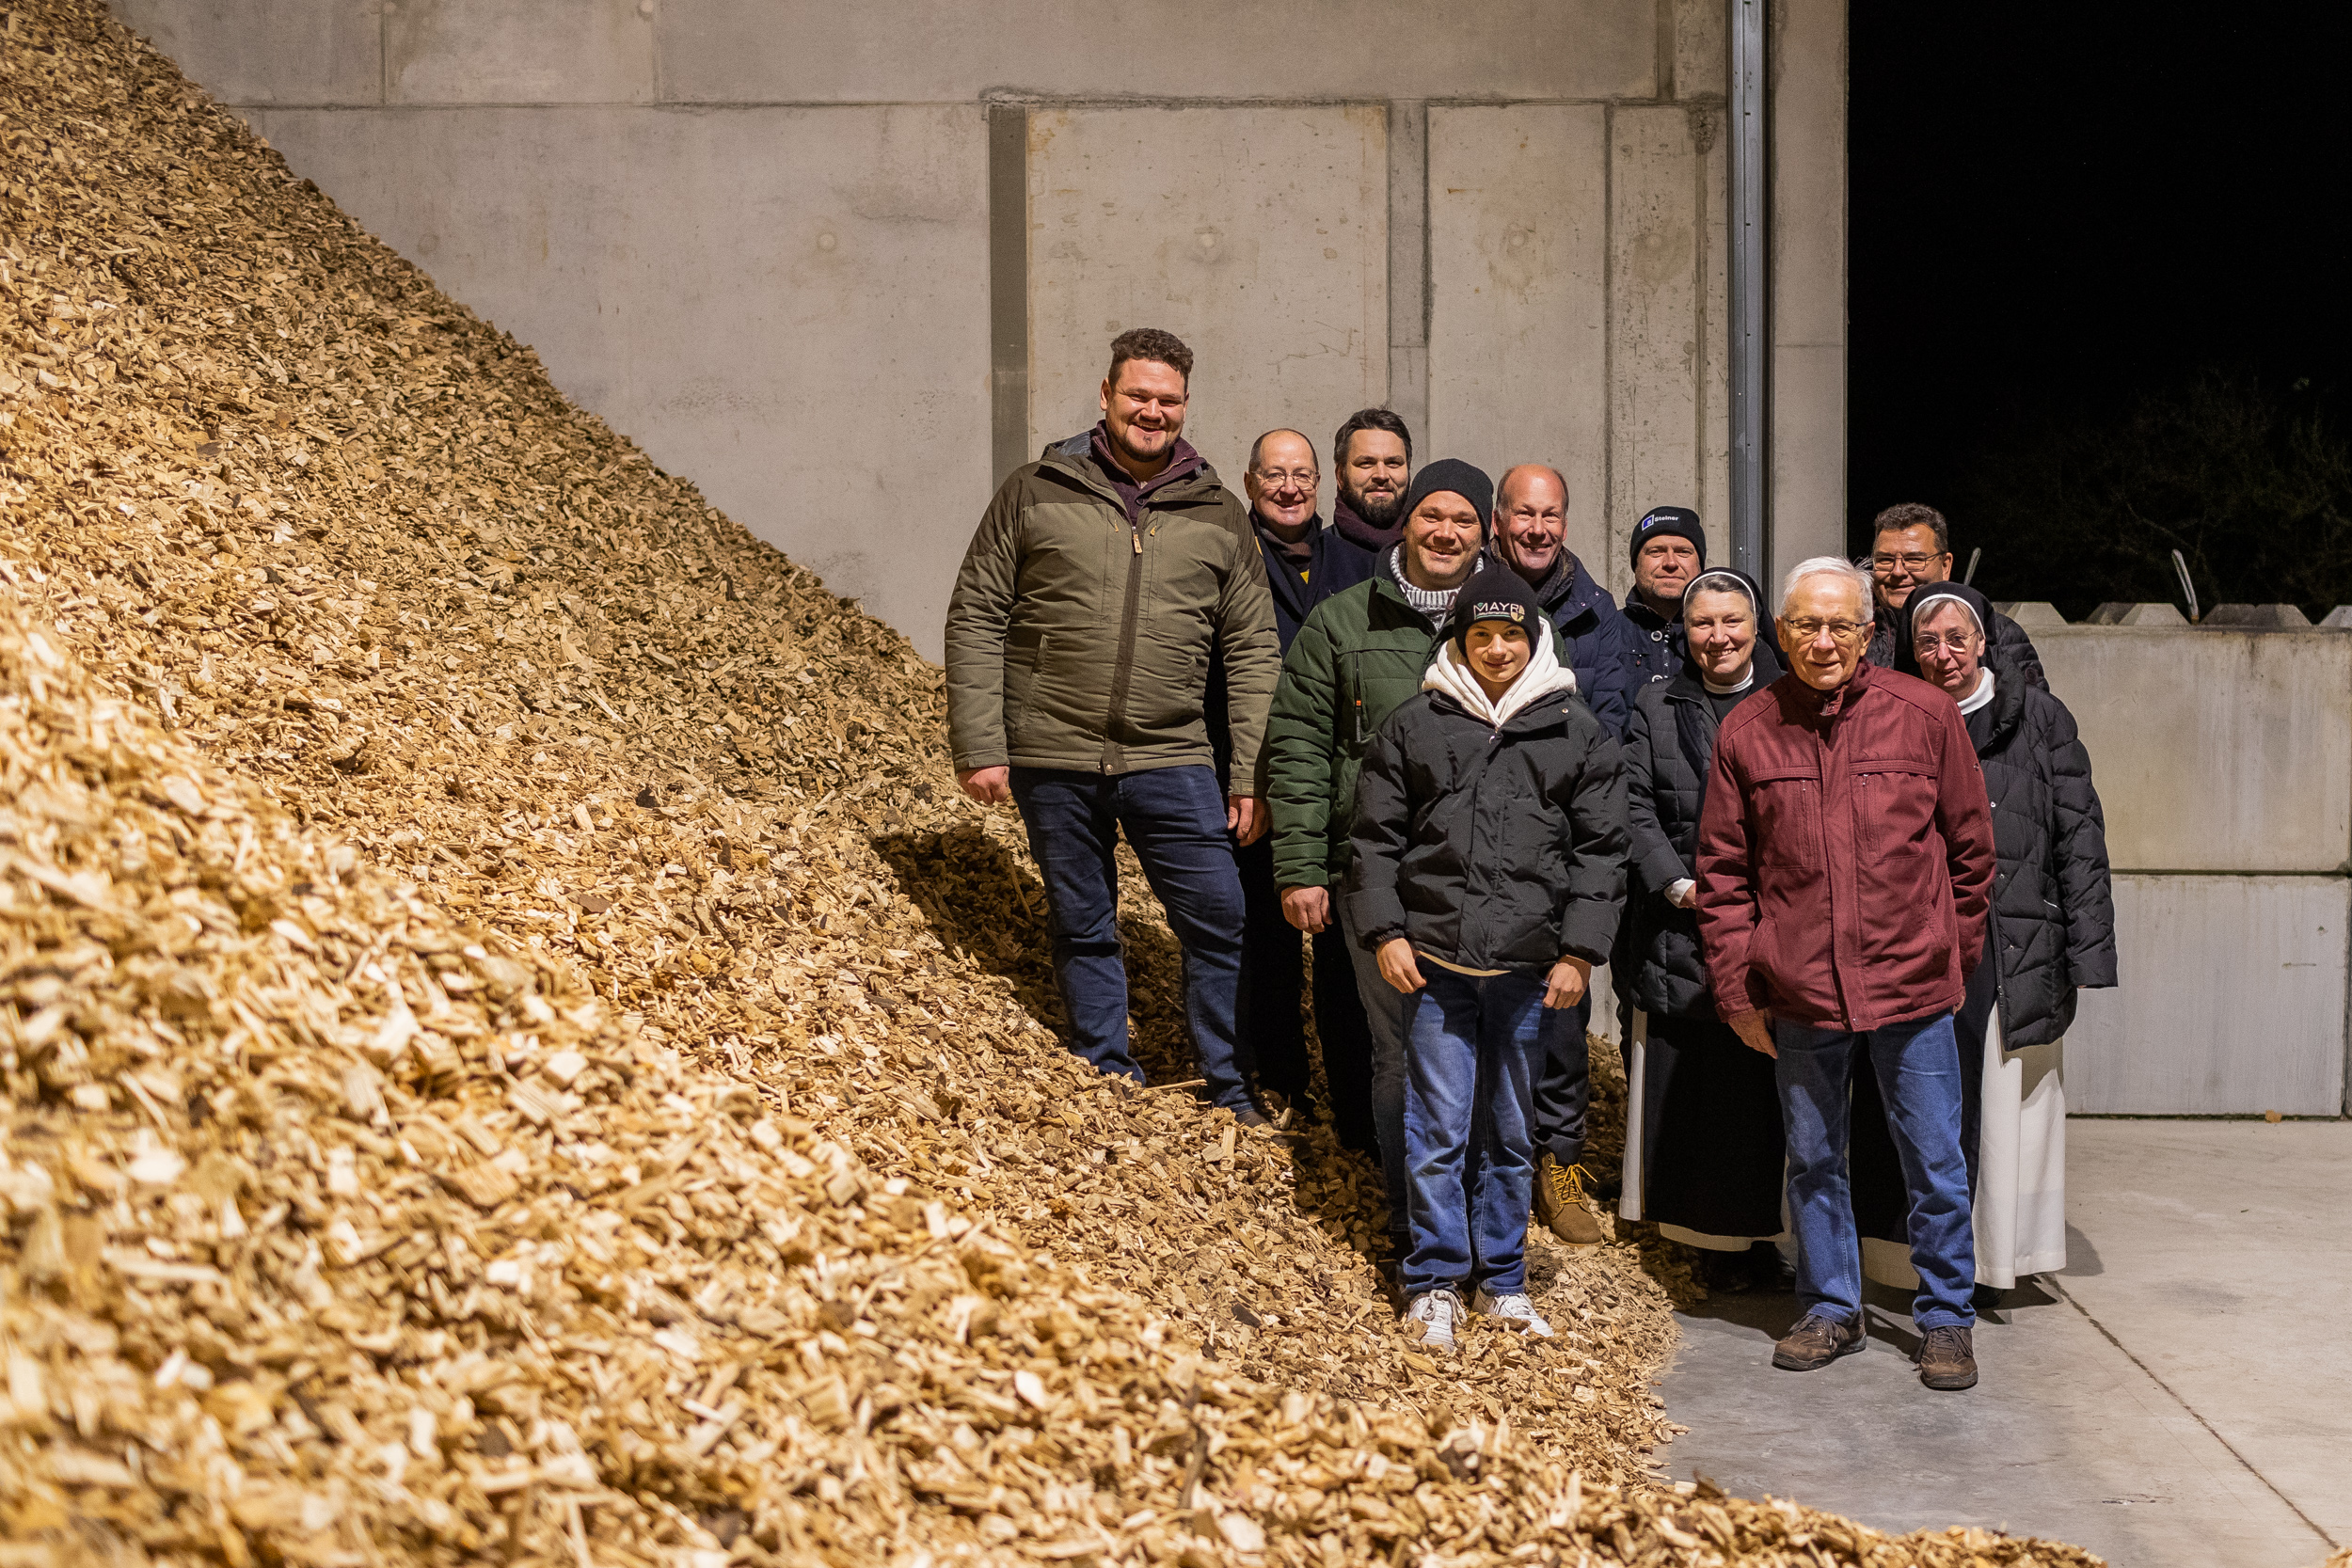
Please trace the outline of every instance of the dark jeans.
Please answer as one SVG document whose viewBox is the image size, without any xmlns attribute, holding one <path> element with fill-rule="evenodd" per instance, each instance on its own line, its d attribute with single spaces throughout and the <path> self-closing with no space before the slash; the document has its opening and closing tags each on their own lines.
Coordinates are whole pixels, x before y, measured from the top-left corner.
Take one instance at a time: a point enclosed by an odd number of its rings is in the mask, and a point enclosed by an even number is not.
<svg viewBox="0 0 2352 1568">
<path fill-rule="evenodd" d="M 1376 1150 L 1390 1204 L 1388 1232 L 1401 1260 L 1408 1247 L 1406 1194 L 1408 1190 L 1406 1129 L 1406 1073 L 1405 1037 L 1407 998 L 1380 976 L 1375 954 L 1362 945 L 1352 929 L 1343 929 L 1343 940 L 1353 966 L 1371 1046 L 1370 1105 Z M 1343 928 L 1337 907 L 1341 902 L 1335 892 L 1333 927 Z"/>
<path fill-rule="evenodd" d="M 1122 829 L 1184 951 L 1184 1012 L 1211 1100 L 1229 1108 L 1249 1103 L 1236 1063 L 1235 1019 L 1244 902 L 1226 823 L 1226 803 L 1213 769 L 1203 764 L 1114 775 L 1015 768 L 1009 779 L 1048 896 L 1056 974 L 1071 1021 L 1073 1049 L 1104 1071 L 1144 1081 L 1129 1047 L 1127 983 L 1117 920 L 1116 843 Z"/>
<path fill-rule="evenodd" d="M 1590 1059 L 1587 1037 L 1592 1005 L 1590 990 L 1572 1008 L 1561 1010 L 1556 1016 L 1560 1022 L 1547 1030 L 1548 1049 L 1538 1067 L 1533 1092 L 1534 1142 L 1538 1152 L 1549 1151 L 1560 1164 L 1576 1164 L 1581 1159 L 1585 1140 L 1590 1085 Z"/>
<path fill-rule="evenodd" d="M 1426 985 L 1406 1001 L 1407 1087 L 1404 1128 L 1409 1171 L 1410 1251 L 1404 1261 L 1401 1285 L 1408 1297 L 1444 1287 L 1465 1291 L 1476 1284 L 1498 1295 L 1525 1290 L 1525 1246 L 1535 1160 L 1532 1123 L 1532 1095 L 1536 1068 L 1574 1011 L 1544 1008 L 1547 970 L 1525 970 L 1485 978 L 1461 974 L 1424 959 L 1420 964 Z"/>
<path fill-rule="evenodd" d="M 1345 939 L 1335 923 L 1308 940 L 1284 918 L 1274 874 L 1273 841 L 1270 834 L 1234 851 L 1246 908 L 1238 1022 L 1243 1062 L 1262 1088 L 1279 1093 L 1303 1108 L 1311 1069 L 1303 1019 L 1301 942 L 1311 940 L 1314 978 L 1314 1015 L 1336 1134 L 1343 1147 L 1368 1151 L 1375 1148 L 1371 1106 L 1372 1054 L 1369 1031 Z"/>
<path fill-rule="evenodd" d="M 1967 1166 L 1961 1147 L 1963 1076 L 1950 1013 L 1861 1033 L 1820 1031 L 1784 1022 L 1775 1025 L 1776 1078 L 1788 1136 L 1788 1205 L 1798 1240 L 1797 1284 L 1805 1309 L 1851 1321 L 1862 1311 L 1859 1243 L 1849 1174 L 1851 1081 L 1866 1062 L 1879 1087 L 1906 1189 L 1911 1259 L 1922 1281 L 1913 1309 L 1918 1328 L 1971 1325 L 1975 1268 Z"/>
</svg>

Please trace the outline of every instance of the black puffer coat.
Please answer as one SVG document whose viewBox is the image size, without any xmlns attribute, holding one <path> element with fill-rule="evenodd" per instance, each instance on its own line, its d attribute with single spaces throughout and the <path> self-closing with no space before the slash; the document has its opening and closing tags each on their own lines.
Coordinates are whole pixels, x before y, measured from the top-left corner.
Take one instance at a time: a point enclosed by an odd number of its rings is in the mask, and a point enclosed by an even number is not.
<svg viewBox="0 0 2352 1568">
<path fill-rule="evenodd" d="M 1633 967 L 1631 984 L 1634 1005 L 1650 1014 L 1715 1019 L 1694 912 L 1669 905 L 1664 893 L 1677 880 L 1696 876 L 1694 853 L 1718 724 L 1696 665 L 1687 662 L 1671 679 L 1652 683 L 1639 691 L 1627 742 L 1628 813 L 1632 840 L 1627 925 Z M 1752 691 L 1763 691 L 1786 672 L 1772 648 L 1758 640 Z"/>
<path fill-rule="evenodd" d="M 1355 794 L 1354 861 L 1347 884 L 1349 924 L 1369 948 L 1402 934 L 1420 951 L 1469 970 L 1547 968 L 1570 953 L 1597 964 L 1606 961 L 1622 904 L 1628 841 L 1625 785 L 1618 747 L 1586 704 L 1565 690 L 1532 704 L 1494 730 L 1447 694 L 1422 689 L 1390 714 L 1364 756 Z"/>
<path fill-rule="evenodd" d="M 1995 692 L 1990 707 L 1969 717 L 1992 808 L 1997 863 L 1994 908 L 2002 1037 L 2009 1050 L 2044 1044 L 2062 1037 L 2074 1016 L 2077 987 L 2112 987 L 2118 983 L 2117 946 L 2102 807 L 2092 783 L 2090 765 L 2071 714 L 2059 699 L 2027 680 L 1994 652 Z"/>
</svg>

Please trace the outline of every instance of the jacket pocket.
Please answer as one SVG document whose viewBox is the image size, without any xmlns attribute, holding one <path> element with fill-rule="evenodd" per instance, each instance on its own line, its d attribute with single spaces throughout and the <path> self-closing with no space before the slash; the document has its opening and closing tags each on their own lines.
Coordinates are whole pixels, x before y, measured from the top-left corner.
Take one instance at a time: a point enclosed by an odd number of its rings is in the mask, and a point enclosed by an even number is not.
<svg viewBox="0 0 2352 1568">
<path fill-rule="evenodd" d="M 1019 750 L 1019 729 L 1030 704 L 1045 652 L 1047 635 L 1041 627 L 1017 626 L 1008 632 L 1005 647 L 1003 687 L 1003 722 L 1009 749 Z"/>
<path fill-rule="evenodd" d="M 1811 769 L 1793 768 L 1759 769 L 1750 780 L 1751 807 L 1756 816 L 1760 863 L 1819 870 L 1822 866 L 1821 798 L 1819 778 Z"/>
<path fill-rule="evenodd" d="M 1914 759 L 1873 759 L 1855 762 L 1851 770 L 1859 842 L 1867 859 L 1918 854 L 1927 848 L 1933 832 L 1939 786 L 1935 769 Z"/>
</svg>

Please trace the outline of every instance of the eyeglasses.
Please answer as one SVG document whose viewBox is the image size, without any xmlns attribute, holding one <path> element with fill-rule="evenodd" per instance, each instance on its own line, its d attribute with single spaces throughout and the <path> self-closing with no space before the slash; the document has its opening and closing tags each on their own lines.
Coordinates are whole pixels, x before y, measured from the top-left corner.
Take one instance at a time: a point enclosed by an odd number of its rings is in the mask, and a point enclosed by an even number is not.
<svg viewBox="0 0 2352 1568">
<path fill-rule="evenodd" d="M 1319 472 L 1311 470 L 1259 470 L 1257 476 L 1262 483 L 1271 487 L 1294 486 L 1300 489 L 1312 490 L 1319 485 Z"/>
<path fill-rule="evenodd" d="M 1930 633 L 1921 634 L 1914 639 L 1915 652 L 1922 657 L 1941 647 L 1954 653 L 1967 653 L 1979 641 L 1978 635 L 1972 631 L 1957 630 L 1940 635 Z"/>
<path fill-rule="evenodd" d="M 1882 573 L 1889 572 L 1899 564 L 1908 572 L 1916 573 L 1931 562 L 1944 557 L 1945 551 L 1934 554 L 1921 554 L 1915 553 L 1899 555 L 1879 554 L 1872 556 L 1872 565 L 1875 571 Z"/>
<path fill-rule="evenodd" d="M 1826 630 L 1836 643 L 1843 645 L 1850 644 L 1864 636 L 1871 628 L 1864 624 L 1848 621 L 1827 621 L 1808 617 L 1786 619 L 1781 623 L 1801 643 L 1810 643 Z"/>
</svg>

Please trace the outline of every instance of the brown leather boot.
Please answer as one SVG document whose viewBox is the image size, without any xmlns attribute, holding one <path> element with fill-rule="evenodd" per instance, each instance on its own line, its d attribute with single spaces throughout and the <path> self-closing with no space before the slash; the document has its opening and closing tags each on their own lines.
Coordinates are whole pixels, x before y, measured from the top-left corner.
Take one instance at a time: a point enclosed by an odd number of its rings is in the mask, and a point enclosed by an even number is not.
<svg viewBox="0 0 2352 1568">
<path fill-rule="evenodd" d="M 1584 1173 L 1581 1164 L 1563 1164 L 1548 1152 L 1540 1154 L 1534 1187 L 1535 1216 L 1561 1241 L 1571 1245 L 1597 1245 L 1606 1239 L 1601 1221 L 1591 1210 L 1583 1186 Z"/>
<path fill-rule="evenodd" d="M 1777 1344 L 1771 1364 L 1781 1370 L 1807 1371 L 1822 1368 L 1838 1358 L 1863 1350 L 1867 1338 L 1861 1318 L 1836 1320 L 1817 1312 L 1808 1312 Z"/>
<path fill-rule="evenodd" d="M 1922 1383 L 1931 1389 L 1952 1391 L 1964 1390 L 1976 1385 L 1979 1375 L 1973 1350 L 1973 1334 L 1969 1327 L 1943 1326 L 1926 1330 L 1916 1357 Z"/>
</svg>

